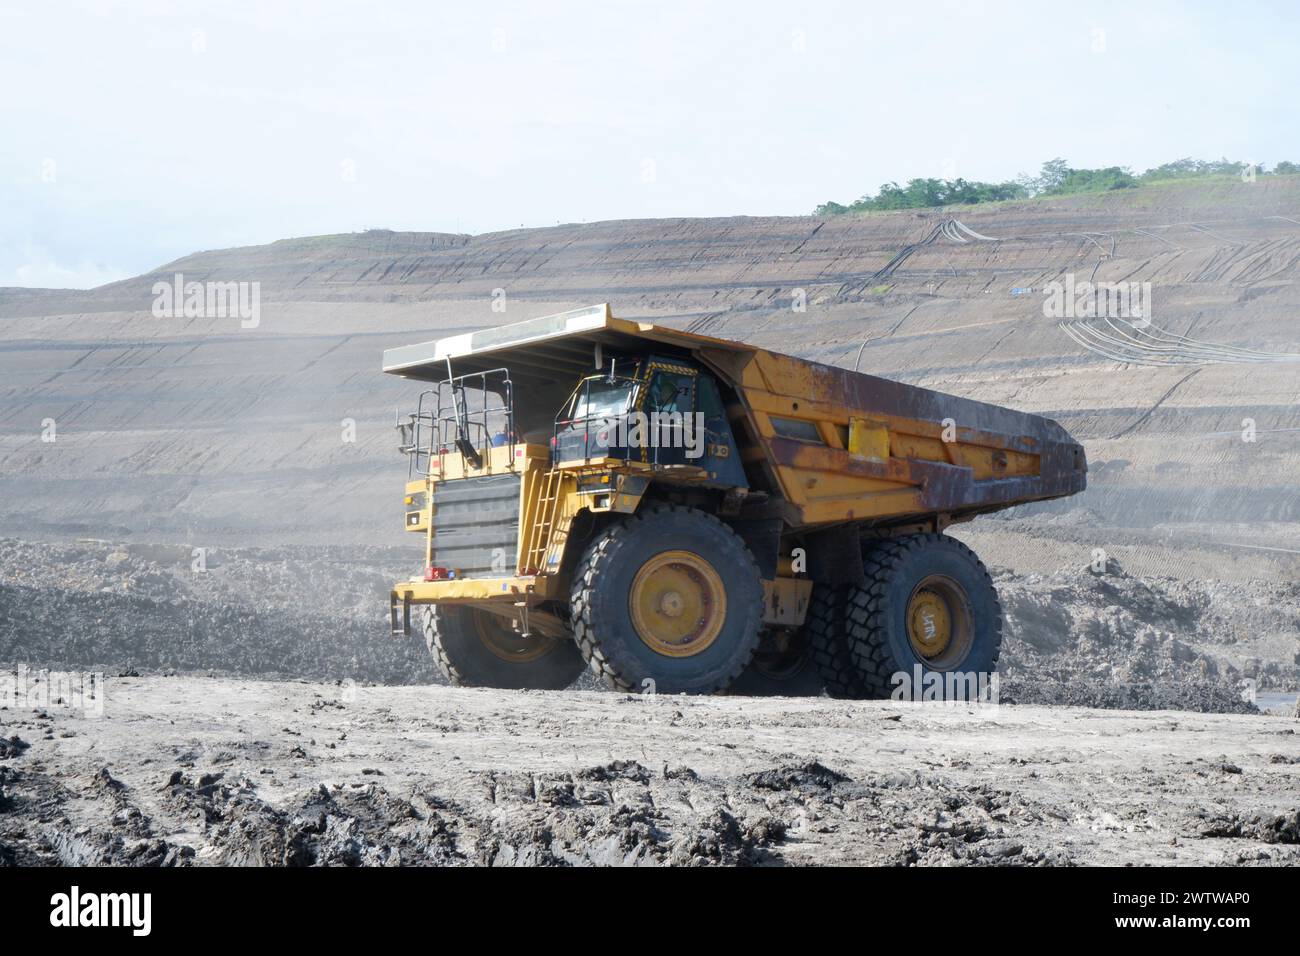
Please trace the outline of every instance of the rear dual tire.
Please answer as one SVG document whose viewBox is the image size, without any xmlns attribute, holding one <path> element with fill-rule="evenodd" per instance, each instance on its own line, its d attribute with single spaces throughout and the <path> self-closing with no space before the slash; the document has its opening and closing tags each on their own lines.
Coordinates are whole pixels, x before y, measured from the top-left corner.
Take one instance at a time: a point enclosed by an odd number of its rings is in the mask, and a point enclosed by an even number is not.
<svg viewBox="0 0 1300 956">
<path fill-rule="evenodd" d="M 814 585 L 805 623 L 805 630 L 808 635 L 811 658 L 829 697 L 841 699 L 862 699 L 870 696 L 853 660 L 849 640 L 848 608 L 852 587 L 844 585 L 818 583 Z"/>
<path fill-rule="evenodd" d="M 729 695 L 765 697 L 816 697 L 823 693 L 823 680 L 814 661 L 807 627 L 796 631 L 764 633 L 748 668 L 727 689 Z"/>
<path fill-rule="evenodd" d="M 871 542 L 864 547 L 864 585 L 815 587 L 808 619 L 815 659 L 831 696 L 849 698 L 972 699 L 986 692 L 996 668 L 1001 646 L 1002 616 L 997 594 L 987 570 L 974 553 L 962 543 L 942 534 L 922 534 Z"/>
</svg>

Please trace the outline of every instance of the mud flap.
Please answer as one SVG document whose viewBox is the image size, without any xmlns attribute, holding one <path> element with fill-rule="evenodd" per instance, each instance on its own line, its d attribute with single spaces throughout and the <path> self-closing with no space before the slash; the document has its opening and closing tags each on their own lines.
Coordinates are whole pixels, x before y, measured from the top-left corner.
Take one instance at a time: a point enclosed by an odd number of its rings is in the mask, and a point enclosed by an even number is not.
<svg viewBox="0 0 1300 956">
<path fill-rule="evenodd" d="M 816 581 L 828 584 L 847 584 L 861 586 L 866 584 L 861 549 L 860 530 L 853 525 L 839 525 L 806 536 L 809 575 Z"/>
</svg>

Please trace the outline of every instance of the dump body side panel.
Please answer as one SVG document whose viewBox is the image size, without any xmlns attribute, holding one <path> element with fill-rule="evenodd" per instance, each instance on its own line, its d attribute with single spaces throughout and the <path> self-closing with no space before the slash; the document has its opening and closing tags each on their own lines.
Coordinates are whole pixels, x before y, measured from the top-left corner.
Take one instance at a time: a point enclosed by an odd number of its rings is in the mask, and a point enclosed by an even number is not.
<svg viewBox="0 0 1300 956">
<path fill-rule="evenodd" d="M 762 350 L 747 353 L 702 351 L 698 355 L 732 381 L 763 446 L 748 453 L 765 459 L 802 526 L 848 521 L 885 520 L 925 514 L 963 515 L 1076 493 L 1086 485 L 1084 450 L 1056 422 L 1038 416 Z"/>
</svg>

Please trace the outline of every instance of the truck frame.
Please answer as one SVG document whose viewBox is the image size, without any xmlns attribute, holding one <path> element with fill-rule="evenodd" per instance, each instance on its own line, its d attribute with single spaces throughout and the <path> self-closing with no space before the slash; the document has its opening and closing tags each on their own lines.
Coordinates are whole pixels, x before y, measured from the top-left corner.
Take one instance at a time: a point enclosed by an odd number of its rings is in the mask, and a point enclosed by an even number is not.
<svg viewBox="0 0 1300 956">
<path fill-rule="evenodd" d="M 454 684 L 524 688 L 564 688 L 588 668 L 607 685 L 623 691 L 709 693 L 741 688 L 783 693 L 800 673 L 835 697 L 889 696 L 903 674 L 990 674 L 997 666 L 1002 616 L 990 578 L 978 558 L 943 529 L 983 513 L 1078 493 L 1086 483 L 1085 451 L 1056 423 L 1045 418 L 725 340 L 613 316 L 606 304 L 384 351 L 383 371 L 428 384 L 414 411 L 399 421 L 400 448 L 408 457 L 404 526 L 425 538 L 423 573 L 391 588 L 392 632 L 409 635 L 416 608 L 431 652 Z"/>
</svg>

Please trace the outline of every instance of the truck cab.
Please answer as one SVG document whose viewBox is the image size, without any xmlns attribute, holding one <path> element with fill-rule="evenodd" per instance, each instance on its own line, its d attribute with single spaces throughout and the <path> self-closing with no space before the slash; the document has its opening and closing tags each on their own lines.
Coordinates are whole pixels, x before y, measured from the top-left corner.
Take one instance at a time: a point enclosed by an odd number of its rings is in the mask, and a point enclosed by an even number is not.
<svg viewBox="0 0 1300 956">
<path fill-rule="evenodd" d="M 660 356 L 609 358 L 608 370 L 583 376 L 556 417 L 551 443 L 555 466 L 583 468 L 594 460 L 636 464 L 654 469 L 695 468 L 704 472 L 700 482 L 709 487 L 744 488 L 747 483 L 715 377 L 692 363 Z"/>
</svg>

